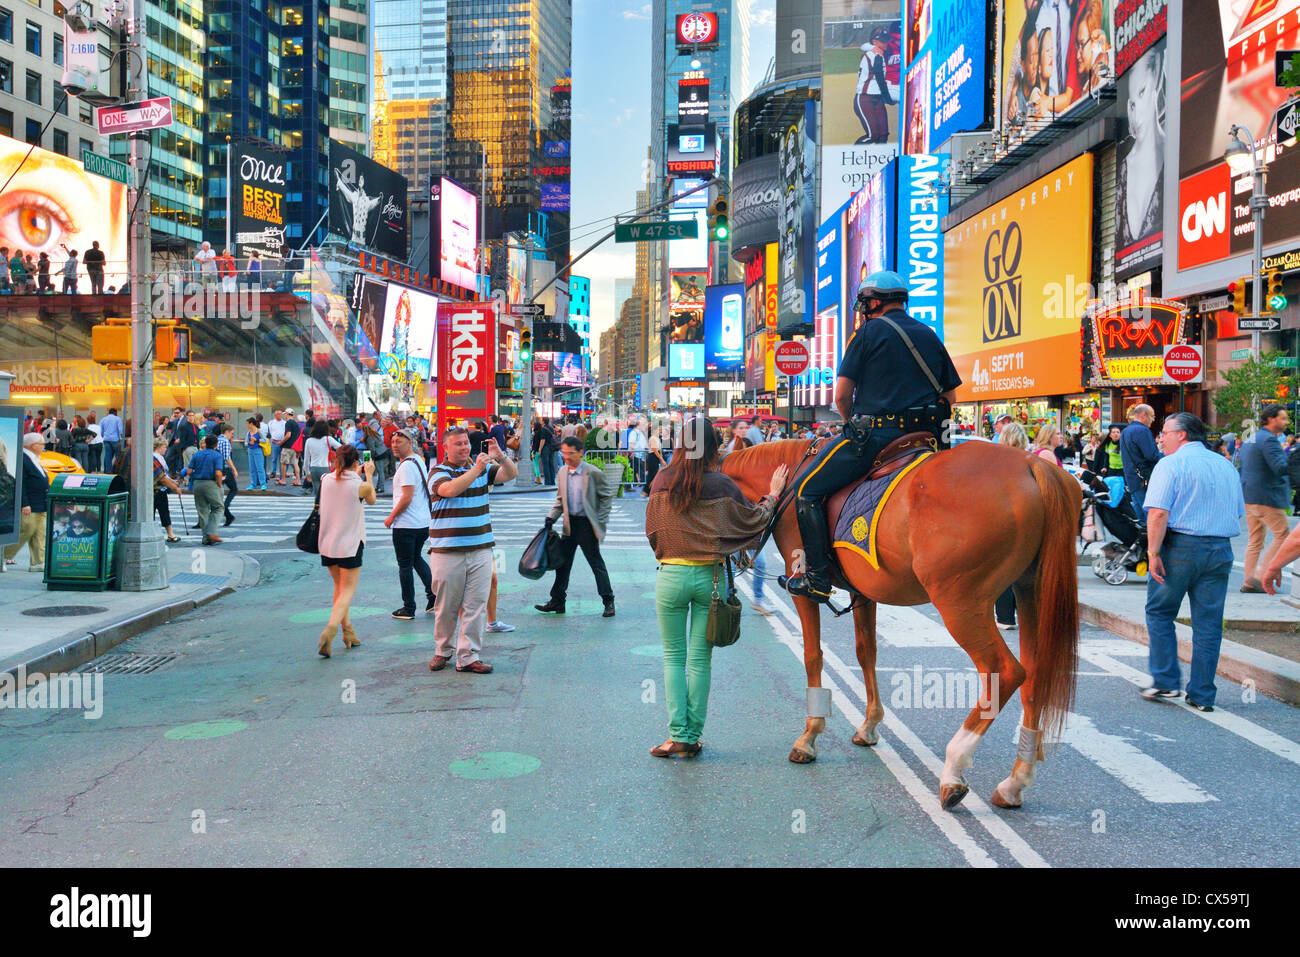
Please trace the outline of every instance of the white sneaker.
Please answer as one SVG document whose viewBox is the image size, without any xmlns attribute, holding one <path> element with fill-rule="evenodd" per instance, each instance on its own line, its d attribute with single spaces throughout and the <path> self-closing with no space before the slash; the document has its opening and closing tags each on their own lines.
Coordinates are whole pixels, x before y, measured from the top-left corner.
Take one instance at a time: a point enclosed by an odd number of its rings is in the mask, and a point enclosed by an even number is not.
<svg viewBox="0 0 1300 957">
<path fill-rule="evenodd" d="M 516 630 L 516 626 L 511 625 L 500 621 L 489 622 L 485 630 L 489 633 L 508 633 Z"/>
<path fill-rule="evenodd" d="M 751 605 L 755 611 L 765 616 L 770 616 L 775 614 L 775 609 L 769 604 L 761 598 L 756 598 Z"/>
</svg>

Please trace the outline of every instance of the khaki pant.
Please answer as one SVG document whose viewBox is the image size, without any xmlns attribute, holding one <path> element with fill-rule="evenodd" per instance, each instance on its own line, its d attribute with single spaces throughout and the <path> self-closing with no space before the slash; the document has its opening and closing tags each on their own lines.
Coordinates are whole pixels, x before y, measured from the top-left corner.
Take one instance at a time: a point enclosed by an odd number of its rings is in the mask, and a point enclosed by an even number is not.
<svg viewBox="0 0 1300 957">
<path fill-rule="evenodd" d="M 1268 566 L 1290 530 L 1284 509 L 1269 506 L 1246 504 L 1248 542 L 1244 560 L 1245 581 L 1250 582 L 1259 582 L 1259 573 Z M 1271 530 L 1273 539 L 1268 549 L 1264 550 L 1266 535 Z"/>
<path fill-rule="evenodd" d="M 15 557 L 25 543 L 28 547 L 31 570 L 43 570 L 45 561 L 46 528 L 47 512 L 32 512 L 21 516 L 18 542 L 5 547 L 4 556 L 6 560 Z"/>
<path fill-rule="evenodd" d="M 219 526 L 218 519 L 224 515 L 224 506 L 220 487 L 215 480 L 195 480 L 193 490 L 193 497 L 198 518 L 205 539 L 216 535 Z"/>
<path fill-rule="evenodd" d="M 434 552 L 429 557 L 433 591 L 436 597 L 434 632 L 437 655 L 450 658 L 452 654 L 452 639 L 457 636 L 455 665 L 461 669 L 480 659 L 487 617 L 487 605 L 493 573 L 493 549 L 489 547 L 463 552 Z"/>
</svg>

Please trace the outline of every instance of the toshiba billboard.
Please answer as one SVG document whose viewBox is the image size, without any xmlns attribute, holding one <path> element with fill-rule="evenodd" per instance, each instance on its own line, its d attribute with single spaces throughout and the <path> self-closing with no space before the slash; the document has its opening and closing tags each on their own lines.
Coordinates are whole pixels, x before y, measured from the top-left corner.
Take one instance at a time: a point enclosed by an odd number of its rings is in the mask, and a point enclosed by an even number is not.
<svg viewBox="0 0 1300 957">
<path fill-rule="evenodd" d="M 1261 160 L 1267 163 L 1269 204 L 1265 218 L 1263 239 L 1266 255 L 1300 248 L 1300 149 L 1278 147 L 1272 125 L 1273 113 L 1287 98 L 1287 90 L 1274 86 L 1274 52 L 1300 47 L 1300 0 L 1169 0 L 1165 105 L 1156 111 L 1167 115 L 1169 148 L 1177 153 L 1177 176 L 1165 175 L 1164 218 L 1164 296 L 1177 296 L 1223 288 L 1232 279 L 1250 273 L 1254 238 L 1250 211 L 1251 175 L 1234 178 L 1223 158 L 1232 124 L 1244 126 L 1261 146 Z"/>
<path fill-rule="evenodd" d="M 494 371 L 496 351 L 496 334 L 494 308 L 491 303 L 444 303 L 438 314 L 438 343 L 437 422 L 438 434 L 442 436 L 450 420 L 484 419 L 495 412 L 495 394 Z"/>
</svg>

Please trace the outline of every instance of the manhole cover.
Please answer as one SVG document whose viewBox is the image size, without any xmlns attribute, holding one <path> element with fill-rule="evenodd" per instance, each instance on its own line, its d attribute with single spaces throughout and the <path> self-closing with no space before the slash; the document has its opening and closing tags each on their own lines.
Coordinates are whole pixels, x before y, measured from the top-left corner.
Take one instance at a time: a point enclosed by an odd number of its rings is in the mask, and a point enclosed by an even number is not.
<svg viewBox="0 0 1300 957">
<path fill-rule="evenodd" d="M 180 654 L 155 654 L 121 653 L 105 655 L 77 669 L 81 673 L 95 673 L 121 675 L 131 675 L 150 674 L 179 659 Z"/>
<path fill-rule="evenodd" d="M 23 610 L 21 614 L 26 616 L 41 617 L 63 617 L 92 615 L 107 612 L 107 607 L 97 606 L 71 605 L 62 605 L 58 606 L 47 606 Z"/>
</svg>

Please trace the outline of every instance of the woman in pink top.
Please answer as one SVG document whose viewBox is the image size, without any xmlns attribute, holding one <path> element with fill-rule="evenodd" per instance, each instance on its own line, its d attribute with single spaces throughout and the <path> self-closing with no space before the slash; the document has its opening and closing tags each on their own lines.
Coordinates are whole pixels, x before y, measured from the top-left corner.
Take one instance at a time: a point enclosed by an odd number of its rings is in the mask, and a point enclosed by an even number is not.
<svg viewBox="0 0 1300 957">
<path fill-rule="evenodd" d="M 1036 436 L 1032 450 L 1033 454 L 1043 458 L 1055 464 L 1061 465 L 1055 450 L 1063 443 L 1063 436 L 1059 428 L 1050 423 L 1046 423 L 1039 430 Z"/>
<path fill-rule="evenodd" d="M 352 626 L 349 611 L 359 581 L 365 537 L 363 502 L 374 505 L 376 498 L 373 481 L 374 466 L 372 462 L 359 463 L 360 454 L 353 446 L 344 446 L 336 453 L 334 469 L 320 478 L 320 515 L 319 548 L 322 565 L 328 568 L 334 583 L 333 599 L 330 617 L 319 638 L 318 655 L 327 658 L 331 656 L 331 645 L 341 625 L 345 647 L 351 648 L 361 644 Z"/>
</svg>

